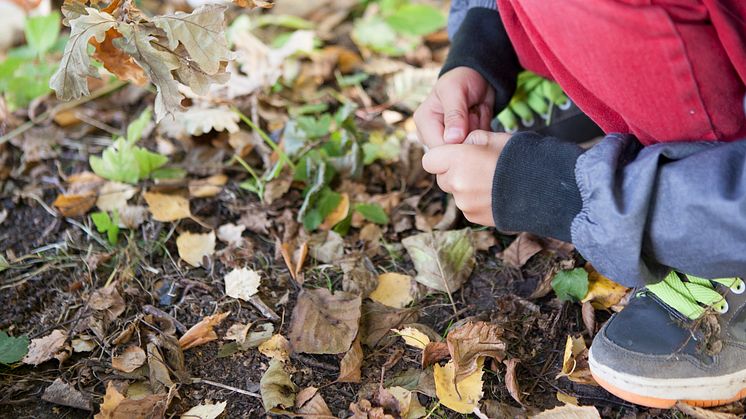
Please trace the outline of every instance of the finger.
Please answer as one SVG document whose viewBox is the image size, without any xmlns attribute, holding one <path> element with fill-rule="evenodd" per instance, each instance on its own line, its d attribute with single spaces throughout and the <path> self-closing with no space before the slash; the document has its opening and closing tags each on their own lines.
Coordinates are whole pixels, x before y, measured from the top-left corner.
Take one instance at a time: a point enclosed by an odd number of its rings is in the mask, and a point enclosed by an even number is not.
<svg viewBox="0 0 746 419">
<path fill-rule="evenodd" d="M 437 98 L 432 94 L 421 105 L 414 114 L 414 119 L 417 130 L 418 137 L 421 143 L 430 148 L 433 148 L 444 144 L 443 139 L 443 114 L 437 112 L 436 103 Z"/>
<path fill-rule="evenodd" d="M 480 116 L 477 109 L 474 110 L 472 110 L 469 114 L 469 126 L 468 131 L 471 132 L 471 131 L 480 129 Z"/>
<path fill-rule="evenodd" d="M 445 146 L 436 147 L 431 149 L 423 156 L 422 161 L 423 169 L 429 173 L 438 175 L 445 173 L 449 170 L 450 163 L 453 159 L 456 145 L 443 145 Z"/>
<path fill-rule="evenodd" d="M 491 121 L 492 117 L 492 110 L 490 106 L 486 104 L 482 104 L 479 108 L 479 127 L 475 129 L 490 130 Z"/>
<path fill-rule="evenodd" d="M 467 94 L 461 86 L 451 86 L 447 88 L 436 90 L 436 93 L 443 107 L 444 137 L 445 143 L 456 144 L 462 142 L 466 136 L 469 122 L 469 107 L 467 101 Z"/>
<path fill-rule="evenodd" d="M 453 191 L 448 178 L 446 174 L 436 175 L 436 181 L 438 185 L 438 186 L 441 190 L 442 191 L 446 193 L 452 193 Z"/>
<path fill-rule="evenodd" d="M 495 133 L 483 130 L 475 130 L 470 133 L 465 140 L 463 144 L 468 144 L 484 146 L 496 149 L 502 149 L 510 138 L 510 134 L 502 133 Z"/>
</svg>

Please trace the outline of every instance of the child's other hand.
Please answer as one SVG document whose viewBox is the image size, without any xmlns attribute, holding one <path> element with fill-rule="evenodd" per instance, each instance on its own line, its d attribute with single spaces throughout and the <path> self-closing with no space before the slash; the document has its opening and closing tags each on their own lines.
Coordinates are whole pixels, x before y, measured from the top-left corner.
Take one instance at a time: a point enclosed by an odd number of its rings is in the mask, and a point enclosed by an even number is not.
<svg viewBox="0 0 746 419">
<path fill-rule="evenodd" d="M 474 223 L 489 226 L 494 226 L 492 211 L 492 183 L 496 164 L 504 146 L 510 138 L 509 134 L 477 130 L 470 133 L 463 144 L 448 145 L 432 148 L 425 154 L 422 160 L 423 167 L 427 172 L 437 175 L 437 183 L 443 191 L 453 194 L 457 206 L 468 220 Z"/>
<path fill-rule="evenodd" d="M 415 112 L 414 117 L 420 142 L 430 148 L 436 147 L 444 144 L 457 144 L 463 142 L 467 134 L 475 130 L 489 130 L 495 98 L 495 91 L 478 72 L 468 67 L 457 67 L 447 72 L 439 79 L 428 97 Z"/>
</svg>

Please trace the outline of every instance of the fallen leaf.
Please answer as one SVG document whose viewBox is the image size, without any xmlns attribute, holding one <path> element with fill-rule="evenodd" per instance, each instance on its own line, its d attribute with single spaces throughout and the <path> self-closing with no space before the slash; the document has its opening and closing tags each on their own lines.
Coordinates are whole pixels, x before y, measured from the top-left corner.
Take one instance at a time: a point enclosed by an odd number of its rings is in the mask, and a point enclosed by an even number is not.
<svg viewBox="0 0 746 419">
<path fill-rule="evenodd" d="M 262 8 L 271 8 L 274 4 L 274 0 L 233 0 L 234 4 L 240 7 L 252 9 L 257 7 Z"/>
<path fill-rule="evenodd" d="M 231 325 L 223 338 L 225 340 L 230 340 L 235 341 L 240 344 L 243 344 L 247 338 L 248 332 L 252 325 L 252 323 L 244 324 L 240 323 L 236 323 Z M 268 337 L 271 337 L 271 333 Z"/>
<path fill-rule="evenodd" d="M 394 329 L 391 330 L 401 336 L 407 345 L 420 349 L 424 350 L 427 345 L 431 343 L 430 339 L 427 335 L 413 327 L 408 327 L 400 330 Z"/>
<path fill-rule="evenodd" d="M 418 275 L 413 279 L 433 289 L 451 294 L 459 289 L 469 277 L 476 263 L 475 251 L 470 239 L 470 229 L 463 230 L 437 231 L 415 235 L 405 238 L 402 243 L 411 257 Z"/>
<path fill-rule="evenodd" d="M 328 418 L 332 419 L 337 418 L 332 413 L 325 401 L 320 393 L 316 393 L 307 403 L 303 403 L 297 411 L 298 414 L 311 418 Z"/>
<path fill-rule="evenodd" d="M 25 335 L 16 337 L 10 336 L 4 331 L 0 329 L 0 363 L 7 365 L 13 364 L 23 359 L 28 352 L 29 344 L 29 338 Z"/>
<path fill-rule="evenodd" d="M 89 42 L 94 46 L 95 50 L 92 57 L 101 62 L 106 69 L 121 80 L 131 82 L 139 86 L 145 86 L 149 81 L 142 68 L 128 55 L 114 45 L 114 40 L 123 37 L 115 28 L 107 29 L 105 38 L 101 43 L 93 39 Z"/>
<path fill-rule="evenodd" d="M 181 125 L 188 134 L 192 136 L 200 136 L 212 131 L 219 132 L 237 133 L 240 129 L 238 123 L 241 117 L 227 105 L 205 105 L 199 104 L 183 112 L 176 114 L 176 122 Z"/>
<path fill-rule="evenodd" d="M 126 205 L 118 209 L 120 224 L 124 227 L 130 229 L 136 229 L 145 221 L 148 211 L 146 207 L 138 205 Z"/>
<path fill-rule="evenodd" d="M 223 187 L 227 182 L 228 177 L 222 174 L 218 174 L 209 177 L 205 179 L 193 180 L 190 181 L 188 187 L 190 196 L 197 198 L 202 198 L 213 197 L 217 195 L 222 191 Z"/>
<path fill-rule="evenodd" d="M 145 192 L 143 195 L 148 205 L 149 210 L 153 215 L 153 219 L 162 222 L 169 222 L 191 217 L 188 198 L 178 195 L 173 195 L 150 192 Z"/>
<path fill-rule="evenodd" d="M 342 193 L 340 202 L 334 210 L 325 218 L 323 223 L 318 228 L 325 230 L 329 230 L 337 224 L 346 219 L 349 213 L 350 209 L 350 199 L 348 193 Z"/>
<path fill-rule="evenodd" d="M 114 419 L 114 414 L 117 408 L 126 397 L 117 389 L 112 381 L 108 381 L 106 389 L 106 392 L 103 398 L 103 402 L 100 406 L 100 412 L 95 417 L 95 419 Z"/>
<path fill-rule="evenodd" d="M 294 351 L 300 353 L 323 354 L 336 354 L 346 352 L 350 347 L 358 331 L 358 325 L 361 315 L 361 297 L 340 291 L 333 294 L 327 289 L 323 288 L 304 290 L 299 294 L 296 305 L 293 311 L 289 334 L 291 345 Z"/>
<path fill-rule="evenodd" d="M 294 405 L 297 388 L 291 380 L 289 375 L 285 370 L 283 362 L 276 359 L 271 359 L 267 370 L 262 376 L 260 382 L 260 391 L 264 408 L 268 412 L 272 409 L 279 406 L 287 408 Z"/>
<path fill-rule="evenodd" d="M 398 328 L 405 324 L 409 323 L 416 322 L 418 315 L 417 310 L 405 309 L 396 309 L 371 301 L 364 301 L 362 308 L 362 315 L 360 324 L 362 336 L 362 343 L 371 348 L 383 344 L 385 344 L 397 338 L 396 335 L 391 333 L 391 329 Z"/>
<path fill-rule="evenodd" d="M 410 390 L 397 386 L 386 388 L 386 390 L 395 397 L 398 402 L 400 415 L 404 419 L 417 419 L 427 415 L 427 410 L 420 404 L 416 395 Z"/>
<path fill-rule="evenodd" d="M 78 338 L 72 340 L 72 345 L 73 351 L 79 353 L 86 352 L 90 352 L 94 350 L 97 346 L 96 342 L 92 338 L 88 337 L 86 338 L 82 337 Z"/>
<path fill-rule="evenodd" d="M 459 413 L 466 414 L 472 413 L 478 406 L 483 394 L 482 388 L 483 384 L 482 377 L 483 373 L 482 366 L 485 358 L 479 358 L 476 370 L 456 384 L 455 373 L 455 365 L 453 361 L 450 361 L 443 367 L 437 364 L 434 365 L 434 374 L 436 393 L 441 404 Z"/>
<path fill-rule="evenodd" d="M 518 381 L 517 382 L 516 368 L 520 361 L 519 359 L 515 358 L 510 359 L 503 362 L 506 366 L 505 381 L 507 390 L 513 399 L 519 404 L 523 407 L 522 395 Z"/>
<path fill-rule="evenodd" d="M 200 404 L 191 408 L 180 416 L 183 419 L 214 419 L 221 415 L 224 411 L 228 403 L 224 401 L 225 402 L 214 403 L 216 404 L 208 403 Z"/>
<path fill-rule="evenodd" d="M 363 359 L 363 351 L 359 339 L 355 339 L 350 348 L 345 354 L 340 364 L 340 373 L 336 382 L 343 383 L 359 383 L 361 380 L 361 370 Z"/>
<path fill-rule="evenodd" d="M 386 89 L 390 102 L 407 109 L 413 111 L 426 99 L 438 77 L 438 72 L 437 68 L 417 68 L 408 66 L 390 77 L 387 84 Z"/>
<path fill-rule="evenodd" d="M 201 234 L 186 232 L 179 235 L 176 241 L 178 252 L 180 257 L 191 266 L 196 267 L 202 266 L 204 258 L 213 254 L 215 250 L 215 234 L 213 230 L 209 233 Z"/>
<path fill-rule="evenodd" d="M 695 419 L 736 419 L 742 417 L 734 414 L 710 410 L 703 408 L 690 405 L 682 401 L 678 401 L 675 406 L 679 411 L 685 415 L 690 416 Z"/>
<path fill-rule="evenodd" d="M 472 374 L 478 367 L 478 360 L 486 357 L 490 357 L 498 361 L 502 361 L 505 355 L 506 344 L 502 339 L 503 329 L 497 325 L 481 322 L 469 322 L 449 332 L 446 338 L 447 345 L 455 366 L 455 377 L 458 382 Z"/>
<path fill-rule="evenodd" d="M 65 343 L 67 339 L 67 333 L 62 330 L 58 329 L 53 331 L 47 336 L 40 338 L 32 339 L 28 348 L 28 352 L 22 361 L 23 363 L 35 366 L 56 357 L 65 346 Z"/>
<path fill-rule="evenodd" d="M 258 347 L 259 352 L 268 357 L 274 359 L 285 362 L 284 361 L 289 361 L 291 349 L 288 340 L 280 334 L 276 334 L 268 340 L 260 344 Z"/>
<path fill-rule="evenodd" d="M 90 398 L 79 391 L 74 387 L 68 383 L 64 382 L 61 378 L 57 378 L 52 384 L 45 389 L 41 398 L 45 401 L 56 404 L 84 410 L 93 411 Z"/>
<path fill-rule="evenodd" d="M 582 304 L 582 319 L 587 331 L 592 338 L 595 334 L 596 326 L 595 311 L 593 306 L 591 302 L 587 301 Z"/>
<path fill-rule="evenodd" d="M 354 257 L 350 260 L 341 262 L 341 267 L 344 273 L 342 284 L 342 289 L 347 292 L 359 295 L 364 299 L 368 297 L 378 285 L 378 279 L 374 268 L 368 259 L 362 256 L 360 257 Z"/>
<path fill-rule="evenodd" d="M 588 349 L 582 336 L 574 337 L 568 335 L 565 348 L 561 372 L 555 378 L 566 377 L 576 383 L 588 385 L 598 385 L 593 378 L 588 363 Z"/>
<path fill-rule="evenodd" d="M 147 358 L 145 351 L 138 346 L 130 346 L 124 350 L 122 354 L 112 357 L 112 367 L 117 370 L 129 373 L 132 372 L 144 364 Z"/>
<path fill-rule="evenodd" d="M 557 400 L 565 404 L 569 404 L 577 406 L 579 405 L 579 402 L 577 398 L 564 393 L 560 391 L 557 391 L 556 396 Z"/>
<path fill-rule="evenodd" d="M 246 268 L 242 268 L 238 269 L 234 269 L 224 277 L 225 285 L 225 291 L 228 296 L 246 301 L 249 301 L 251 296 L 257 294 L 261 279 L 259 275 L 256 271 Z"/>
<path fill-rule="evenodd" d="M 422 356 L 422 360 L 421 364 L 423 368 L 425 368 L 438 362 L 450 358 L 451 356 L 446 342 L 432 342 L 427 344 L 423 351 Z"/>
<path fill-rule="evenodd" d="M 414 300 L 412 293 L 412 277 L 407 275 L 391 272 L 393 273 L 385 273 L 378 276 L 378 287 L 368 296 L 372 300 L 391 307 L 398 308 L 404 308 Z"/>
<path fill-rule="evenodd" d="M 308 244 L 309 246 L 310 255 L 315 259 L 324 263 L 335 264 L 344 256 L 344 241 L 340 235 L 334 231 L 325 231 L 314 235 Z"/>
<path fill-rule="evenodd" d="M 88 192 L 80 194 L 66 194 L 60 195 L 54 200 L 53 204 L 60 212 L 64 217 L 77 217 L 85 215 L 95 204 L 97 199 L 94 192 Z"/>
<path fill-rule="evenodd" d="M 135 398 L 125 397 L 119 389 L 110 381 L 107 385 L 107 389 L 100 407 L 100 412 L 93 418 L 98 419 L 148 418 L 155 418 L 164 417 L 166 411 L 173 397 L 173 390 L 169 390 L 168 394 L 153 394 L 142 397 Z"/>
<path fill-rule="evenodd" d="M 303 242 L 295 253 L 296 258 L 291 257 L 291 252 L 290 243 L 283 243 L 280 248 L 283 259 L 293 279 L 297 279 L 301 271 L 307 255 L 308 253 L 308 246 L 307 242 Z"/>
<path fill-rule="evenodd" d="M 608 309 L 620 303 L 628 293 L 629 289 L 619 284 L 612 281 L 599 273 L 588 263 L 585 268 L 588 272 L 588 292 L 581 302 L 589 302 L 597 309 Z"/>
<path fill-rule="evenodd" d="M 171 378 L 170 369 L 168 364 L 158 346 L 155 342 L 149 342 L 147 345 L 147 355 L 148 371 L 150 386 L 154 393 L 160 393 L 167 388 L 171 388 L 175 386 L 175 384 Z"/>
<path fill-rule="evenodd" d="M 543 249 L 542 245 L 533 234 L 523 232 L 519 234 L 509 246 L 499 255 L 504 262 L 510 266 L 517 268 L 523 267 L 529 259 L 535 255 Z"/>
<path fill-rule="evenodd" d="M 225 312 L 205 317 L 199 322 L 190 328 L 179 340 L 180 347 L 184 350 L 218 339 L 216 332 L 214 331 L 214 327 L 220 324 L 231 312 Z"/>
<path fill-rule="evenodd" d="M 217 236 L 219 240 L 224 242 L 232 246 L 239 246 L 243 240 L 242 235 L 246 228 L 244 225 L 237 225 L 230 223 L 222 225 L 218 228 L 217 232 Z"/>
<path fill-rule="evenodd" d="M 533 418 L 544 419 L 600 419 L 601 417 L 597 409 L 592 406 L 575 406 L 571 404 L 566 404 L 566 405 L 547 410 L 531 417 Z"/>
</svg>

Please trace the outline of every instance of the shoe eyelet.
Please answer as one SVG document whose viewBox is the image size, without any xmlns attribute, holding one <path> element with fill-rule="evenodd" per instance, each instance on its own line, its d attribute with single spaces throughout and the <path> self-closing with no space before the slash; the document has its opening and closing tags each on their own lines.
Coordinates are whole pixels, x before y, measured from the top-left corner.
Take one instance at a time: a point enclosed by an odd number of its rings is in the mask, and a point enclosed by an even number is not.
<svg viewBox="0 0 746 419">
<path fill-rule="evenodd" d="M 572 101 L 569 99 L 568 98 L 565 102 L 558 105 L 557 105 L 560 110 L 565 111 L 569 109 L 572 105 Z"/>
<path fill-rule="evenodd" d="M 727 313 L 729 309 L 729 305 L 728 305 L 727 301 L 723 300 L 722 302 L 715 305 L 713 307 L 718 313 L 723 314 Z"/>
<path fill-rule="evenodd" d="M 746 290 L 746 284 L 742 279 L 738 278 L 737 278 L 735 283 L 734 285 L 730 287 L 731 291 L 736 294 L 743 294 Z"/>
<path fill-rule="evenodd" d="M 521 123 L 522 123 L 524 127 L 528 128 L 534 125 L 535 123 L 535 119 L 532 118 L 528 120 L 521 118 Z"/>
</svg>

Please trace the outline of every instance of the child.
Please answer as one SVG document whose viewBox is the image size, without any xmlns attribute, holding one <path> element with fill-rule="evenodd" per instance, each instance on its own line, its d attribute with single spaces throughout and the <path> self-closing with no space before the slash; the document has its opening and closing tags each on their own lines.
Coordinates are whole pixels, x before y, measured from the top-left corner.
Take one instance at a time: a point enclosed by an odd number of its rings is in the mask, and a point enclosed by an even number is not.
<svg viewBox="0 0 746 419">
<path fill-rule="evenodd" d="M 442 190 L 453 194 L 456 204 L 470 221 L 511 231 L 527 231 L 572 242 L 597 270 L 624 285 L 639 288 L 625 309 L 611 318 L 594 339 L 590 353 L 590 369 L 600 385 L 627 401 L 653 407 L 671 407 L 678 399 L 697 406 L 715 406 L 746 397 L 746 284 L 737 277 L 746 273 L 746 140 L 746 120 L 743 103 L 746 77 L 746 2 L 739 0 L 498 0 L 453 1 L 449 25 L 453 44 L 437 85 L 415 114 L 420 139 L 429 149 L 423 159 L 424 168 L 435 175 Z M 527 131 L 512 135 L 487 131 L 494 112 L 504 108 L 514 92 L 517 74 L 525 68 L 557 82 L 574 102 L 609 135 L 587 152 L 573 144 Z"/>
</svg>

